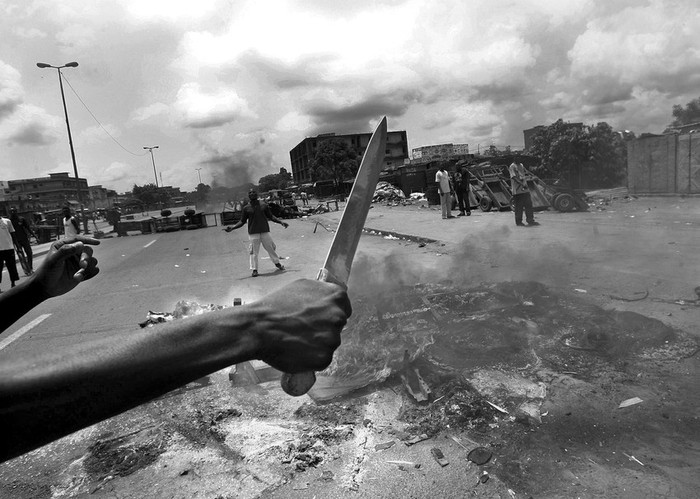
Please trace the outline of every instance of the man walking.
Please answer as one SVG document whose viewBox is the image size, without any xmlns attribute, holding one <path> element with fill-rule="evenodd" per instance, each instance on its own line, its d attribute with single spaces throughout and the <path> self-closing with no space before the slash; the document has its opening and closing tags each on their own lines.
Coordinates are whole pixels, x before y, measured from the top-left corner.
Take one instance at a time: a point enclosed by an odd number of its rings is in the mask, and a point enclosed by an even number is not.
<svg viewBox="0 0 700 499">
<path fill-rule="evenodd" d="M 463 164 L 456 167 L 455 178 L 455 188 L 458 200 L 459 212 L 458 216 L 471 216 L 471 209 L 469 197 L 471 179 L 471 175 L 466 165 Z"/>
<path fill-rule="evenodd" d="M 15 230 L 11 221 L 4 217 L 0 217 L 0 280 L 1 282 L 3 265 L 7 266 L 9 276 L 11 283 L 11 287 L 15 287 L 15 282 L 19 280 L 19 277 L 16 265 L 14 246 L 13 238 Z"/>
<path fill-rule="evenodd" d="M 522 218 L 524 209 L 528 226 L 538 226 L 540 224 L 534 220 L 533 207 L 530 192 L 527 183 L 529 174 L 521 162 L 515 159 L 509 167 L 509 171 L 511 182 L 511 188 L 513 196 L 514 205 L 515 221 L 517 226 L 523 226 Z"/>
<path fill-rule="evenodd" d="M 26 257 L 26 263 L 25 274 L 30 276 L 33 272 L 33 254 L 29 238 L 31 236 L 36 237 L 36 236 L 24 217 L 19 217 L 16 208 L 11 208 L 10 213 L 10 220 L 15 230 L 15 241 L 17 245 L 24 253 Z"/>
<path fill-rule="evenodd" d="M 276 252 L 276 247 L 271 237 L 268 220 L 272 221 L 281 225 L 286 229 L 288 224 L 278 219 L 271 213 L 267 204 L 259 201 L 257 191 L 251 189 L 248 194 L 250 203 L 243 207 L 241 220 L 232 226 L 227 227 L 223 230 L 230 232 L 241 227 L 247 222 L 248 226 L 250 262 L 250 267 L 253 277 L 258 277 L 258 259 L 259 251 L 261 244 L 268 253 L 272 261 L 279 270 L 285 270 Z"/>
<path fill-rule="evenodd" d="M 439 169 L 436 173 L 435 181 L 438 185 L 438 190 L 440 197 L 442 216 L 443 219 L 455 218 L 451 213 L 451 209 L 452 197 L 451 199 L 452 188 L 450 184 L 450 180 L 449 173 L 447 172 L 445 163 L 441 163 Z"/>
</svg>

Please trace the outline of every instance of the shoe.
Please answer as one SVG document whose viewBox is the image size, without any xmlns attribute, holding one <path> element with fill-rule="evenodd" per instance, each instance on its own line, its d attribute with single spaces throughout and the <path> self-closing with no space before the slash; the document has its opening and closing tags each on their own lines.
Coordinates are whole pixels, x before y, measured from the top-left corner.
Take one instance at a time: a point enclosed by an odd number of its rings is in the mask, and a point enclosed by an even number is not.
<svg viewBox="0 0 700 499">
<path fill-rule="evenodd" d="M 540 226 L 541 224 L 535 221 L 531 222 L 528 222 L 528 226 Z"/>
<path fill-rule="evenodd" d="M 467 215 L 463 212 L 461 212 L 457 214 L 458 217 Z"/>
<path fill-rule="evenodd" d="M 516 222 L 516 226 L 524 226 L 525 224 L 521 222 Z"/>
<path fill-rule="evenodd" d="M 278 263 L 274 265 L 280 270 L 283 271 L 285 270 L 285 267 L 280 263 Z"/>
<path fill-rule="evenodd" d="M 253 270 L 252 273 L 252 277 L 257 277 L 259 275 L 257 270 Z"/>
<path fill-rule="evenodd" d="M 457 218 L 455 216 L 451 215 L 445 218 L 448 218 L 446 219 Z"/>
<path fill-rule="evenodd" d="M 466 215 L 467 216 L 471 216 L 471 212 L 467 212 Z"/>
</svg>

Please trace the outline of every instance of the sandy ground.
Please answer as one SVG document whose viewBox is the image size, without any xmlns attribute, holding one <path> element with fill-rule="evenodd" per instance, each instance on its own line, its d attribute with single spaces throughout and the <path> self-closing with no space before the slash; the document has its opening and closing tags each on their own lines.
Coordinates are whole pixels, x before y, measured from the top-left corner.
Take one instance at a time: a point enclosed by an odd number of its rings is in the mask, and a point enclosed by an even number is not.
<svg viewBox="0 0 700 499">
<path fill-rule="evenodd" d="M 700 267 L 700 199 L 642 198 L 601 201 L 587 213 L 539 213 L 540 228 L 515 228 L 511 213 L 474 213 L 472 217 L 441 221 L 435 208 L 374 205 L 366 225 L 377 241 L 356 262 L 350 287 L 355 310 L 330 374 L 360 373 L 378 380 L 363 389 L 321 404 L 307 397 L 292 399 L 282 393 L 276 381 L 245 387 L 232 387 L 227 372 L 221 371 L 146 405 L 0 466 L 0 496 L 14 498 L 55 497 L 185 498 L 478 497 L 510 498 L 545 497 L 697 497 L 700 473 L 700 398 L 696 387 L 699 371 L 697 271 Z M 428 402 L 418 403 L 408 393 L 400 375 L 418 371 L 432 391 Z M 491 457 L 485 464 L 476 464 L 467 457 L 477 447 Z M 332 229 L 340 213 L 313 217 Z M 432 449 L 438 449 L 448 464 L 441 466 Z M 642 401 L 619 409 L 621 401 Z"/>
</svg>

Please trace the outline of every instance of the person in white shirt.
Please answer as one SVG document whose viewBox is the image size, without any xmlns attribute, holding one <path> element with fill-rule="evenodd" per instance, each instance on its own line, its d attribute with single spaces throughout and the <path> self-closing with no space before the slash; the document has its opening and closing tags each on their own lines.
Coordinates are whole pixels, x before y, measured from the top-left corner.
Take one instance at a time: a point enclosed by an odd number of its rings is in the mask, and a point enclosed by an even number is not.
<svg viewBox="0 0 700 499">
<path fill-rule="evenodd" d="M 534 218 L 533 208 L 530 191 L 527 182 L 531 176 L 522 163 L 515 159 L 509 167 L 509 173 L 511 181 L 511 188 L 513 197 L 514 205 L 515 222 L 517 226 L 524 226 L 522 219 L 524 210 L 526 218 L 528 226 L 536 226 L 540 225 Z"/>
<path fill-rule="evenodd" d="M 11 282 L 11 287 L 15 287 L 15 282 L 19 280 L 19 277 L 16 264 L 14 245 L 14 234 L 15 230 L 13 224 L 8 218 L 0 217 L 0 282 L 2 278 L 3 265 L 7 266 L 8 272 Z"/>
<path fill-rule="evenodd" d="M 72 215 L 71 210 L 69 206 L 63 206 L 63 213 L 64 239 L 71 239 L 80 234 L 80 226 L 78 220 Z"/>
<path fill-rule="evenodd" d="M 439 169 L 436 173 L 435 181 L 438 185 L 438 190 L 440 197 L 442 215 L 442 219 L 455 218 L 451 213 L 451 205 L 452 201 L 451 194 L 453 190 L 450 181 L 449 173 L 447 171 L 444 163 L 440 165 Z"/>
</svg>

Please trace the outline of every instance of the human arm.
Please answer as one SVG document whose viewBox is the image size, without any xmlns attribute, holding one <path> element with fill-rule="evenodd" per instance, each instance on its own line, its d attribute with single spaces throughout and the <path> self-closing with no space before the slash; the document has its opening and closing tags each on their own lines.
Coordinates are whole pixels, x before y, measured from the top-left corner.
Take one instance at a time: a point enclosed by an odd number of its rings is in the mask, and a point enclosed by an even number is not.
<svg viewBox="0 0 700 499">
<path fill-rule="evenodd" d="M 29 311 L 47 299 L 64 294 L 76 287 L 80 282 L 90 279 L 99 273 L 96 260 L 93 256 L 93 248 L 89 245 L 100 245 L 99 240 L 82 236 L 78 236 L 69 240 L 62 240 L 54 242 L 41 265 L 30 277 L 4 293 L 0 294 L 0 333 Z"/>
<path fill-rule="evenodd" d="M 242 212 L 241 219 L 235 224 L 231 226 L 229 226 L 223 229 L 224 231 L 229 232 L 230 232 L 244 226 L 247 221 L 248 217 L 247 213 L 244 209 Z"/>
<path fill-rule="evenodd" d="M 268 205 L 265 205 L 264 210 L 265 216 L 271 221 L 277 223 L 281 225 L 286 229 L 288 227 L 288 223 L 285 222 L 281 220 L 274 216 L 270 210 Z"/>
<path fill-rule="evenodd" d="M 1 358 L 0 364 L 0 461 L 4 461 L 160 396 L 171 390 L 228 366 L 252 359 L 259 359 L 282 371 L 292 373 L 323 369 L 329 365 L 334 351 L 340 345 L 340 333 L 352 311 L 347 295 L 339 285 L 306 279 L 296 281 L 266 296 L 258 302 L 173 321 L 110 338 L 65 352 L 26 358 Z"/>
</svg>

